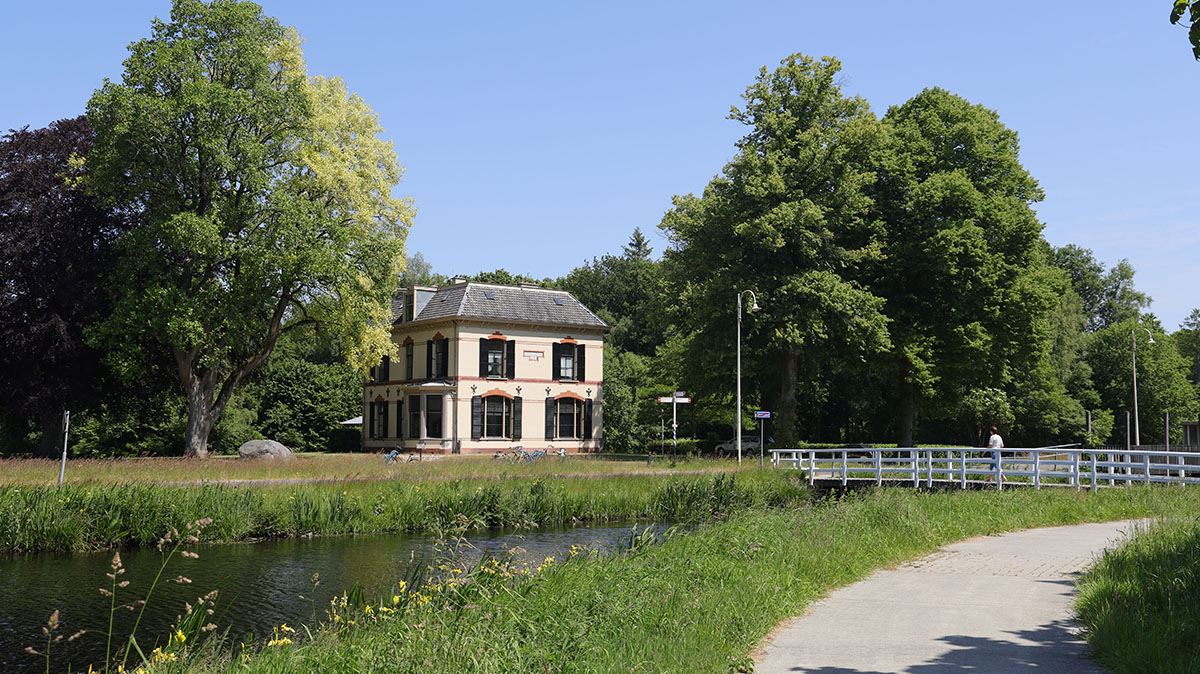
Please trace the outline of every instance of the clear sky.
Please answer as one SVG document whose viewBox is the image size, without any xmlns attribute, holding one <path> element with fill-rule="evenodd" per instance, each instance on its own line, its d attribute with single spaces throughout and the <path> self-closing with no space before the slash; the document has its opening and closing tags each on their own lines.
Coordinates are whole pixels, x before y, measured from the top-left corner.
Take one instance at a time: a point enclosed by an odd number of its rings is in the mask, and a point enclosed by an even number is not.
<svg viewBox="0 0 1200 674">
<path fill-rule="evenodd" d="M 660 253 L 666 243 L 656 227 L 674 194 L 698 193 L 731 157 L 743 127 L 725 117 L 758 70 L 794 52 L 842 59 L 846 93 L 863 95 L 879 115 L 927 87 L 938 86 L 993 109 L 1020 135 L 1023 162 L 1048 194 L 1037 209 L 1051 244 L 1089 247 L 1108 266 L 1126 257 L 1137 270 L 1137 287 L 1155 298 L 1151 308 L 1171 331 L 1200 301 L 1200 181 L 1197 176 L 1200 63 L 1193 61 L 1184 29 L 1168 24 L 1170 0 L 1105 0 L 1087 3 L 1010 0 L 1006 2 L 623 2 L 315 2 L 264 0 L 264 9 L 303 34 L 310 73 L 342 77 L 376 110 L 408 173 L 398 191 L 413 197 L 419 212 L 407 242 L 441 273 L 472 273 L 501 267 L 536 277 L 559 276 L 594 256 L 616 252 L 640 226 Z M 119 79 L 128 43 L 148 34 L 151 17 L 168 15 L 170 1 L 70 2 L 7 2 L 0 10 L 0 129 L 34 127 L 79 114 L 103 77 Z"/>
</svg>

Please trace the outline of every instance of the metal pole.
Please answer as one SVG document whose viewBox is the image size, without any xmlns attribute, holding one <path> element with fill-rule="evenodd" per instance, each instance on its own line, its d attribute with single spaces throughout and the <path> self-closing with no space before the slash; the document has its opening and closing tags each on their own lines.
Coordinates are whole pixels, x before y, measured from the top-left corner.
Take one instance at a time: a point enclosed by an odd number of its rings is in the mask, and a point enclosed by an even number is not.
<svg viewBox="0 0 1200 674">
<path fill-rule="evenodd" d="M 677 454 L 677 411 L 678 397 L 673 390 L 672 395 L 673 427 L 673 452 Z"/>
<path fill-rule="evenodd" d="M 766 420 L 761 418 L 760 423 L 760 469 L 765 468 L 765 426 Z"/>
<path fill-rule="evenodd" d="M 1136 371 L 1136 328 L 1131 329 L 1132 355 L 1132 371 L 1133 405 L 1134 439 L 1135 445 L 1140 446 L 1140 431 L 1139 426 L 1138 401 Z"/>
<path fill-rule="evenodd" d="M 742 306 L 742 293 L 739 291 L 737 295 L 736 314 L 737 312 L 736 355 L 736 403 L 734 420 L 735 442 L 739 466 L 742 460 L 741 439 L 741 420 L 740 416 L 741 412 L 741 389 L 740 366 L 740 341 Z"/>
<path fill-rule="evenodd" d="M 1170 451 L 1169 431 L 1170 429 L 1170 415 L 1169 410 L 1164 412 L 1164 451 Z"/>
<path fill-rule="evenodd" d="M 63 415 L 63 447 L 59 478 L 58 479 L 58 485 L 61 486 L 64 480 L 67 457 L 67 452 L 69 428 L 69 422 L 70 414 L 69 410 L 64 410 Z"/>
</svg>

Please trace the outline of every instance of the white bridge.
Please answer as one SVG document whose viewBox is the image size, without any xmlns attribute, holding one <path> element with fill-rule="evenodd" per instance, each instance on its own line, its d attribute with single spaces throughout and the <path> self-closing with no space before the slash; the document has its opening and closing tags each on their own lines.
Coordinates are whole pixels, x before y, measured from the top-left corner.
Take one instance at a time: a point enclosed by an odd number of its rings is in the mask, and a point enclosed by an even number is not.
<svg viewBox="0 0 1200 674">
<path fill-rule="evenodd" d="M 1100 487 L 1137 483 L 1162 483 L 1191 484 L 1200 483 L 1200 453 L 1159 450 L 1136 447 L 1128 448 L 1077 449 L 1065 448 L 1014 448 L 1001 450 L 998 462 L 993 456 L 993 450 L 974 448 L 914 448 L 770 449 L 772 467 L 804 470 L 810 483 L 833 481 L 844 485 L 882 484 L 886 482 L 909 482 L 914 486 L 950 485 L 965 488 L 972 484 L 983 485 L 991 483 L 999 490 L 1007 486 L 1056 486 L 1095 490 Z"/>
</svg>

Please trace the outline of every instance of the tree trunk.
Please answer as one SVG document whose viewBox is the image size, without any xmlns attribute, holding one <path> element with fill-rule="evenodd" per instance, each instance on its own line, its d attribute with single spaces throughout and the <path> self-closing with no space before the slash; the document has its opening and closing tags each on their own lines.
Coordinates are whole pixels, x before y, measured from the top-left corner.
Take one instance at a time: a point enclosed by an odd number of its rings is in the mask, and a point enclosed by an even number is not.
<svg viewBox="0 0 1200 674">
<path fill-rule="evenodd" d="M 208 438 L 220 415 L 214 414 L 212 402 L 213 384 L 191 375 L 187 386 L 188 398 L 188 418 L 185 435 L 185 456 L 189 458 L 206 458 L 209 453 L 207 447 Z"/>
<path fill-rule="evenodd" d="M 899 397 L 898 406 L 899 422 L 897 442 L 899 448 L 913 447 L 913 432 L 915 416 L 915 391 L 912 381 L 912 364 L 907 358 L 903 358 L 900 363 L 899 374 Z"/>
<path fill-rule="evenodd" d="M 795 446 L 797 440 L 796 427 L 796 384 L 799 352 L 796 347 L 790 345 L 783 348 L 781 355 L 781 374 L 779 402 L 779 419 L 774 431 L 778 436 L 777 440 L 785 447 Z"/>
<path fill-rule="evenodd" d="M 62 410 L 41 409 L 38 416 L 42 432 L 36 453 L 37 457 L 52 458 L 59 456 L 61 452 L 63 439 L 63 422 Z"/>
</svg>

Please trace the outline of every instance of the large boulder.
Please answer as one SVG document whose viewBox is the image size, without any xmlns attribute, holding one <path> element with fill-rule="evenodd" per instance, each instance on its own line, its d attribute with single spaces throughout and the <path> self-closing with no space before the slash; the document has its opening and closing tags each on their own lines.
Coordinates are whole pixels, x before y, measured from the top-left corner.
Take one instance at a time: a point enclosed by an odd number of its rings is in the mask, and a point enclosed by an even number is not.
<svg viewBox="0 0 1200 674">
<path fill-rule="evenodd" d="M 246 459 L 294 459 L 294 452 L 280 443 L 272 440 L 253 440 L 245 443 L 239 447 L 239 458 Z"/>
</svg>

